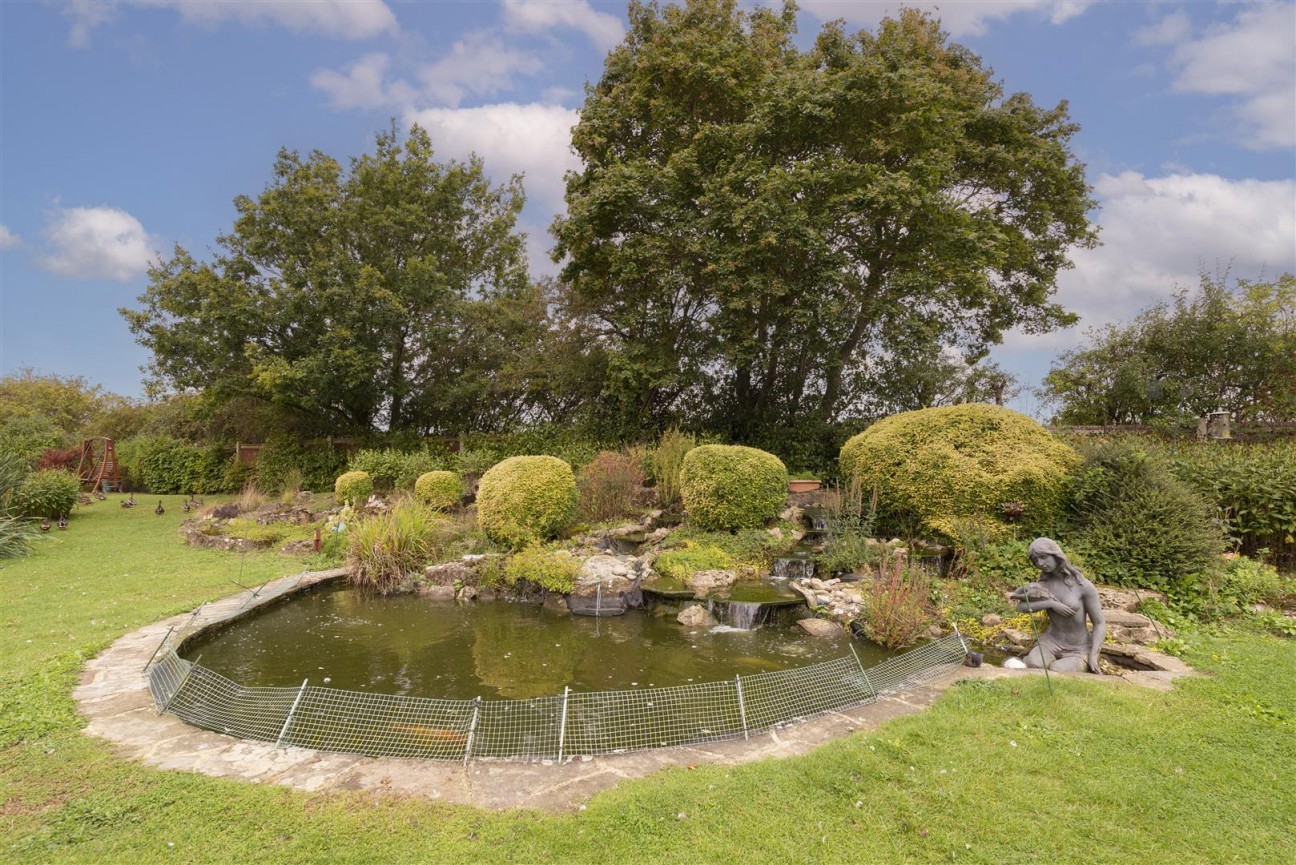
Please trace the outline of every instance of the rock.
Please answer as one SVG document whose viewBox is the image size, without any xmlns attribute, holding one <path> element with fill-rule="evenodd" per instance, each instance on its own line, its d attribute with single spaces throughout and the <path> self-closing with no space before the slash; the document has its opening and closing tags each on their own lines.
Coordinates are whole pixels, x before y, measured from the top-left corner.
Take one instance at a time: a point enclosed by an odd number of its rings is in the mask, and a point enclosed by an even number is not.
<svg viewBox="0 0 1296 865">
<path fill-rule="evenodd" d="M 465 583 L 472 581 L 474 573 L 470 566 L 461 561 L 454 561 L 430 566 L 424 569 L 424 577 L 427 584 L 442 586 L 453 586 L 456 582 Z"/>
<path fill-rule="evenodd" d="M 824 590 L 827 588 L 824 582 L 816 578 L 810 578 L 804 582 L 809 588 L 820 591 Z"/>
<path fill-rule="evenodd" d="M 464 586 L 459 592 L 458 598 L 463 601 L 472 601 L 477 597 L 478 591 L 476 587 L 472 586 Z"/>
<path fill-rule="evenodd" d="M 645 544 L 654 544 L 659 543 L 669 535 L 671 530 L 669 527 L 660 527 L 645 535 Z"/>
<path fill-rule="evenodd" d="M 797 625 L 809 635 L 817 637 L 830 637 L 842 635 L 842 629 L 837 623 L 817 618 L 808 618 L 797 621 Z"/>
<path fill-rule="evenodd" d="M 928 636 L 933 639 L 938 639 L 944 636 L 944 632 L 940 625 L 936 624 L 929 625 L 927 632 Z"/>
<path fill-rule="evenodd" d="M 1011 628 L 1007 628 L 1002 631 L 1005 638 L 1010 641 L 1013 645 L 1020 647 L 1024 647 L 1033 642 L 1033 638 L 1031 635 L 1019 630 Z"/>
<path fill-rule="evenodd" d="M 1164 636 L 1172 636 L 1174 631 L 1164 626 L 1159 626 L 1146 616 L 1140 614 L 1118 610 L 1106 610 L 1103 615 L 1106 621 L 1108 639 L 1118 643 L 1133 643 L 1148 645 L 1156 642 Z"/>
<path fill-rule="evenodd" d="M 677 617 L 677 621 L 682 625 L 693 627 L 710 627 L 715 624 L 715 620 L 703 606 L 695 604 L 688 607 L 681 611 Z"/>
<path fill-rule="evenodd" d="M 1101 606 L 1104 610 L 1119 610 L 1129 612 L 1134 612 L 1141 601 L 1153 600 L 1165 604 L 1166 596 L 1162 593 L 1149 590 L 1143 590 L 1136 592 L 1134 590 L 1107 586 L 1096 586 Z"/>
<path fill-rule="evenodd" d="M 787 522 L 798 524 L 802 521 L 804 510 L 796 505 L 789 505 L 780 515 L 780 519 Z"/>
<path fill-rule="evenodd" d="M 453 601 L 456 593 L 455 589 L 453 585 L 446 585 L 434 584 L 420 586 L 417 591 L 419 595 L 433 601 Z"/>
<path fill-rule="evenodd" d="M 556 612 L 566 613 L 569 612 L 569 606 L 566 597 L 561 594 L 555 593 L 547 593 L 544 598 L 543 603 L 543 608 Z"/>
<path fill-rule="evenodd" d="M 982 624 L 988 627 L 996 626 L 1002 624 L 1002 617 L 992 613 L 984 615 L 981 620 Z"/>
<path fill-rule="evenodd" d="M 1005 659 L 1002 665 L 1004 669 L 1027 669 L 1025 662 L 1018 658 L 1011 657 L 1006 659 Z"/>
<path fill-rule="evenodd" d="M 571 595 L 577 597 L 593 596 L 614 597 L 631 591 L 636 583 L 632 576 L 632 570 L 618 557 L 606 554 L 600 554 L 587 559 L 580 567 Z"/>
<path fill-rule="evenodd" d="M 831 602 L 831 597 L 826 594 L 815 594 L 815 605 L 820 606 L 828 606 Z"/>
<path fill-rule="evenodd" d="M 768 533 L 773 537 L 778 540 L 782 540 L 783 536 L 783 533 L 780 527 L 775 526 L 768 529 Z"/>
<path fill-rule="evenodd" d="M 727 588 L 737 581 L 738 577 L 735 572 L 724 570 L 705 570 L 696 572 L 689 577 L 688 584 L 697 596 L 704 596 L 719 589 Z"/>
<path fill-rule="evenodd" d="M 795 582 L 788 583 L 792 589 L 802 595 L 806 600 L 806 602 L 812 606 L 816 605 L 816 597 L 813 591 Z"/>
</svg>

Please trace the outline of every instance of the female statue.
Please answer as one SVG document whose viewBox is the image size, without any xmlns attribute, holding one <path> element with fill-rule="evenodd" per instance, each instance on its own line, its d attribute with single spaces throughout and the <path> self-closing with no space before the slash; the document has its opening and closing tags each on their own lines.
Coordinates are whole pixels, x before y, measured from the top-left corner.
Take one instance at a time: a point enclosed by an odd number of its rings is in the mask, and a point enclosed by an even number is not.
<svg viewBox="0 0 1296 865">
<path fill-rule="evenodd" d="M 1016 609 L 1021 612 L 1047 611 L 1049 624 L 1024 661 L 1028 667 L 1064 672 L 1088 670 L 1099 674 L 1099 653 L 1105 637 L 1105 621 L 1095 586 L 1077 569 L 1071 565 L 1057 543 L 1050 538 L 1038 538 L 1030 544 L 1028 552 L 1030 560 L 1040 571 L 1040 579 L 1014 590 L 1007 597 L 1017 603 Z M 1092 626 L 1092 634 L 1085 622 L 1086 614 Z"/>
</svg>

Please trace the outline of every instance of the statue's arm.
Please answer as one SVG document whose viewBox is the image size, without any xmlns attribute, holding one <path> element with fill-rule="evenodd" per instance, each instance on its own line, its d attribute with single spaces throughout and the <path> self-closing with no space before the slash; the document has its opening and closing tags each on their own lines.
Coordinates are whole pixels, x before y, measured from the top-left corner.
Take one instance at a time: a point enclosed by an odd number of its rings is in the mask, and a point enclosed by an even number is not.
<svg viewBox="0 0 1296 865">
<path fill-rule="evenodd" d="M 1018 612 L 1032 613 L 1043 611 L 1055 611 L 1067 617 L 1076 613 L 1074 608 L 1054 599 L 1041 599 L 1039 600 L 1022 600 L 1015 606 Z"/>
<path fill-rule="evenodd" d="M 1099 660 L 1100 651 L 1105 639 L 1105 619 L 1096 589 L 1091 586 L 1085 589 L 1082 596 L 1084 608 L 1093 626 L 1088 662 L 1090 672 L 1100 673 Z"/>
</svg>

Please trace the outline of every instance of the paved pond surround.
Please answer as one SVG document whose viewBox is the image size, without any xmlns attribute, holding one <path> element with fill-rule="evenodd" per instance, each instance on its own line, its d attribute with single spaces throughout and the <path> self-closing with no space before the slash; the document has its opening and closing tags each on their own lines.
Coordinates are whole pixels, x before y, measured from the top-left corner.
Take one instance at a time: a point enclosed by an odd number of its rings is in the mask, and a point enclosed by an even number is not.
<svg viewBox="0 0 1296 865">
<path fill-rule="evenodd" d="M 192 622 L 194 634 L 211 627 L 223 627 L 263 606 L 317 585 L 341 579 L 346 573 L 340 569 L 290 576 L 267 583 L 251 601 L 246 591 L 203 606 L 196 617 L 187 612 L 125 634 L 85 666 L 73 695 L 86 722 L 85 732 L 111 741 L 117 754 L 160 769 L 199 772 L 212 776 L 279 785 L 305 791 L 347 790 L 417 797 L 493 809 L 523 807 L 554 811 L 572 810 L 596 792 L 661 769 L 707 763 L 732 765 L 769 757 L 795 756 L 848 733 L 871 729 L 887 719 L 923 710 L 957 679 L 1039 675 L 1039 671 L 1014 671 L 995 667 L 961 668 L 943 682 L 886 695 L 873 702 L 741 739 L 608 756 L 567 758 L 562 764 L 482 761 L 469 764 L 338 754 L 239 739 L 190 726 L 173 715 L 158 713 L 149 691 L 145 665 L 171 628 L 181 629 Z M 1167 670 L 1133 673 L 1124 678 L 1066 674 L 1114 682 L 1131 682 L 1165 688 L 1175 677 L 1191 673 L 1186 666 L 1166 658 Z"/>
</svg>

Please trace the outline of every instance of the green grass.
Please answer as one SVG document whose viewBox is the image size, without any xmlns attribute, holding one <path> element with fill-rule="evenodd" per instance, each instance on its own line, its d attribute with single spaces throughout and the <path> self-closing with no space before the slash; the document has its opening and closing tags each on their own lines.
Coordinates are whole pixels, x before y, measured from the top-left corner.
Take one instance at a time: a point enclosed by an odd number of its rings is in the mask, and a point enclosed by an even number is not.
<svg viewBox="0 0 1296 865">
<path fill-rule="evenodd" d="M 580 814 L 494 813 L 424 801 L 350 793 L 315 794 L 153 769 L 115 758 L 108 743 L 84 735 L 70 693 L 83 662 L 125 631 L 236 590 L 231 578 L 247 584 L 300 570 L 302 563 L 270 553 L 246 555 L 187 549 L 177 539 L 174 519 L 108 502 L 77 510 L 71 527 L 27 559 L 3 562 L 0 663 L 0 859 L 11 862 L 366 862 L 963 862 L 1150 863 L 1285 862 L 1296 843 L 1296 642 L 1251 633 L 1197 634 L 1187 639 L 1189 660 L 1208 673 L 1164 693 L 1100 683 L 1057 680 L 1051 697 L 1041 678 L 955 686 L 930 710 L 824 746 L 806 757 L 728 767 L 669 770 L 597 795 Z"/>
</svg>

